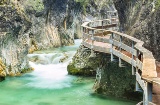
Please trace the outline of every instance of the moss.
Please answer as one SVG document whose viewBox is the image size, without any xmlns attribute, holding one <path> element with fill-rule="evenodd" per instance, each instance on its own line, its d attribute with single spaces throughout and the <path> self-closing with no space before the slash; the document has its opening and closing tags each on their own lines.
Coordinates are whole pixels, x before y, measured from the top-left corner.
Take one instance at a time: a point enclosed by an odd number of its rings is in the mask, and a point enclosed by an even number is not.
<svg viewBox="0 0 160 105">
<path fill-rule="evenodd" d="M 68 74 L 74 75 L 78 75 L 82 74 L 82 71 L 74 66 L 73 64 L 69 64 L 67 67 Z"/>
<path fill-rule="evenodd" d="M 156 7 L 156 9 L 160 8 L 160 0 L 157 0 Z"/>
<path fill-rule="evenodd" d="M 92 68 L 76 68 L 74 65 L 74 63 L 70 63 L 67 67 L 68 74 L 74 75 L 85 76 L 95 76 L 96 72 L 92 70 L 90 69 Z"/>
<path fill-rule="evenodd" d="M 31 7 L 29 8 L 37 11 L 37 12 L 41 12 L 44 8 L 44 6 L 42 0 L 28 0 L 24 3 L 29 7 Z"/>
<path fill-rule="evenodd" d="M 34 68 L 30 67 L 32 68 L 25 68 L 21 70 L 21 73 L 26 73 L 30 72 L 34 70 Z"/>
<path fill-rule="evenodd" d="M 132 69 L 131 71 L 131 65 L 127 64 L 129 63 L 122 62 L 126 65 L 124 66 L 126 67 L 120 68 L 117 62 L 109 62 L 104 66 L 105 70 L 104 68 L 103 73 L 102 75 L 100 84 L 96 91 L 98 93 L 104 93 L 104 94 L 113 96 L 123 98 L 134 100 L 136 100 L 140 101 L 142 98 L 142 94 L 138 92 L 133 91 L 135 90 L 135 84 L 136 80 L 135 75 L 134 77 L 131 73 Z"/>
</svg>

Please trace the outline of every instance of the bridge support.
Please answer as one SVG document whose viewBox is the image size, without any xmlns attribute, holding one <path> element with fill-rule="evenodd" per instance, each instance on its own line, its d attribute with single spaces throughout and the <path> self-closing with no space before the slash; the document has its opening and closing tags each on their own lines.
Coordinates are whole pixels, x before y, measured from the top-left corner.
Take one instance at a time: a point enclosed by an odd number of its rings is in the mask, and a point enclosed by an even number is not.
<svg viewBox="0 0 160 105">
<path fill-rule="evenodd" d="M 111 56 L 111 63 L 113 60 L 113 32 L 111 35 L 111 50 L 110 48 Z"/>
<path fill-rule="evenodd" d="M 92 39 L 91 49 L 91 53 L 90 57 L 95 57 L 97 55 L 95 55 L 93 50 L 94 40 L 94 30 L 92 30 L 92 34 L 91 41 Z"/>
<path fill-rule="evenodd" d="M 145 82 L 145 85 L 143 95 L 143 105 L 149 105 L 149 102 L 152 102 L 152 89 L 153 85 L 151 83 Z"/>
<path fill-rule="evenodd" d="M 134 57 L 133 52 L 134 54 L 134 42 L 132 40 L 132 52 L 131 50 L 132 58 L 132 62 L 131 60 L 132 68 L 132 75 L 135 75 L 135 70 L 133 65 Z"/>
<path fill-rule="evenodd" d="M 122 36 L 120 36 L 120 43 L 119 47 L 120 53 L 122 50 L 121 46 L 122 44 Z M 123 67 L 121 58 L 119 56 L 119 67 Z"/>
</svg>

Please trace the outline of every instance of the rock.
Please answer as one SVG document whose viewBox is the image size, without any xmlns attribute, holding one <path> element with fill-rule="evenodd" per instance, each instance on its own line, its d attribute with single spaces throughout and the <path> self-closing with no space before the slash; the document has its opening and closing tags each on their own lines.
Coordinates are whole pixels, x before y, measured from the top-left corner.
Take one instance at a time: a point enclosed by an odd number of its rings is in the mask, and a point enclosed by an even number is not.
<svg viewBox="0 0 160 105">
<path fill-rule="evenodd" d="M 59 63 L 60 62 L 63 63 L 64 61 L 68 59 L 69 56 L 65 53 L 64 52 L 64 57 L 60 59 Z"/>
<path fill-rule="evenodd" d="M 97 52 L 93 52 L 95 53 L 95 57 L 90 57 L 91 53 L 91 50 L 81 45 L 77 51 L 75 55 L 72 60 L 72 62 L 68 65 L 67 69 L 69 74 L 75 75 L 88 76 L 96 76 L 95 83 L 93 87 L 96 93 L 101 94 L 123 98 L 140 101 L 142 98 L 142 94 L 134 91 L 135 89 L 135 84 L 136 80 L 134 75 L 133 77 L 131 71 L 132 73 L 131 66 L 125 62 L 126 68 L 120 68 L 118 62 L 111 62 L 110 59 L 110 54 L 108 54 Z M 114 58 L 117 59 L 119 58 Z"/>
<path fill-rule="evenodd" d="M 150 0 L 148 1 L 140 0 L 142 1 L 136 1 L 128 0 L 126 3 L 126 0 L 113 0 L 116 8 L 117 9 L 120 22 L 121 29 L 126 33 L 129 35 L 136 37 L 136 38 L 141 40 L 144 41 L 144 47 L 151 51 L 158 62 L 159 60 L 160 62 L 160 53 L 159 55 L 160 49 L 160 36 L 160 27 L 160 5 L 159 0 L 151 1 Z"/>
</svg>

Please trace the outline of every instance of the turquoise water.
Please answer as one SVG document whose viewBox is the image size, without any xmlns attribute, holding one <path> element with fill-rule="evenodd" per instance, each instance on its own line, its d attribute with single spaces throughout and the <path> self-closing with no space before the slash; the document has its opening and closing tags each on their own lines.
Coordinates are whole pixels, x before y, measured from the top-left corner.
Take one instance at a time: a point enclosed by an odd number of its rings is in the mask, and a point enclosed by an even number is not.
<svg viewBox="0 0 160 105">
<path fill-rule="evenodd" d="M 106 97 L 94 94 L 93 95 L 92 87 L 94 83 L 94 79 L 90 78 L 85 78 L 73 76 L 68 75 L 66 69 L 67 65 L 71 59 L 71 58 L 74 54 L 80 43 L 79 39 L 78 41 L 77 39 L 76 44 L 77 45 L 66 47 L 49 50 L 36 52 L 35 54 L 29 55 L 28 54 L 29 58 L 36 57 L 37 57 L 38 60 L 34 62 L 30 62 L 30 65 L 35 69 L 33 72 L 22 75 L 24 76 L 16 77 L 10 77 L 6 78 L 6 80 L 0 83 L 0 105 L 133 105 L 137 104 L 135 102 L 118 99 L 111 97 Z M 65 61 L 63 63 L 59 63 L 59 60 L 64 57 L 64 52 L 70 57 Z M 48 62 L 46 63 L 44 65 L 44 62 Z"/>
</svg>

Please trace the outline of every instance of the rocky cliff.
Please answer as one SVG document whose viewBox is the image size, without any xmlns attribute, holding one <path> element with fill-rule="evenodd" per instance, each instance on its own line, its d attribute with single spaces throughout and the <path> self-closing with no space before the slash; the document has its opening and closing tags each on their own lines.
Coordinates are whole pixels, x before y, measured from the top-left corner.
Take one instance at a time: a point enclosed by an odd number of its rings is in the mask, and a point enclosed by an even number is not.
<svg viewBox="0 0 160 105">
<path fill-rule="evenodd" d="M 119 18 L 121 26 L 121 31 L 122 31 L 143 41 L 144 41 L 144 47 L 145 47 L 151 51 L 153 51 L 152 52 L 154 56 L 157 61 L 157 71 L 159 78 L 160 76 L 160 70 L 158 64 L 159 66 L 160 56 L 160 16 L 160 0 L 128 0 L 113 0 L 119 15 Z M 153 102 L 157 104 L 158 105 L 160 104 L 160 95 L 159 88 L 158 86 L 154 84 L 153 87 Z"/>
<path fill-rule="evenodd" d="M 25 14 L 23 10 L 17 7 L 14 2 L 10 3 L 5 0 L 3 1 L 1 1 L 0 10 L 0 46 L 1 68 L 0 66 L 2 72 L 1 72 L 0 76 L 12 75 L 16 75 L 21 73 L 25 68 L 25 70 L 29 69 L 28 62 L 26 56 L 28 52 L 28 45 L 27 41 L 29 40 L 27 33 L 29 30 L 31 26 L 31 22 L 30 21 Z M 2 65 L 3 63 L 3 67 Z M 4 67 L 5 65 L 5 69 Z"/>
<path fill-rule="evenodd" d="M 68 0 L 1 0 L 0 3 L 0 59 L 1 57 L 0 66 L 0 76 L 3 77 L 8 75 L 15 76 L 13 75 L 18 75 L 23 72 L 30 70 L 30 68 L 28 64 L 27 55 L 29 53 L 31 53 L 36 50 L 45 49 L 52 47 L 56 47 L 75 44 L 74 43 L 74 37 L 75 35 L 78 39 L 79 38 L 81 34 L 77 34 L 75 33 L 80 33 L 80 26 L 79 21 L 81 21 L 82 23 L 80 8 L 75 8 L 81 5 L 73 0 L 66 1 Z M 77 23 L 75 24 L 72 23 Z"/>
<path fill-rule="evenodd" d="M 128 34 L 137 38 L 145 42 L 144 47 L 145 47 L 151 51 L 152 51 L 155 58 L 159 61 L 160 61 L 160 53 L 159 55 L 160 49 L 160 11 L 160 1 L 158 0 L 142 0 L 138 1 L 134 0 L 113 0 L 116 8 L 118 12 L 120 22 L 121 26 L 121 31 L 123 31 Z"/>
<path fill-rule="evenodd" d="M 125 63 L 126 67 L 122 68 L 118 67 L 118 66 L 117 62 L 110 62 L 110 57 L 108 58 L 109 55 L 104 54 L 95 52 L 96 53 L 96 57 L 91 59 L 90 56 L 91 51 L 83 46 L 81 46 L 74 57 L 72 62 L 70 63 L 68 67 L 68 71 L 70 74 L 85 75 L 86 75 L 88 69 L 88 71 L 96 72 L 96 79 L 94 87 L 95 91 L 99 93 L 103 93 L 109 95 L 113 95 L 113 96 L 140 100 L 142 95 L 134 91 L 135 87 L 135 77 L 131 76 L 131 69 L 130 65 Z M 160 45 L 159 41 L 160 39 L 159 35 L 160 27 L 160 16 L 159 12 L 160 8 L 160 1 L 158 0 L 113 0 L 113 4 L 111 5 L 115 5 L 116 10 L 117 8 L 120 24 L 119 31 L 126 33 L 139 39 L 145 42 L 144 46 L 148 49 L 153 52 L 154 56 L 158 61 L 160 60 L 159 53 Z M 90 12 L 87 7 L 86 5 L 86 12 L 90 14 Z M 108 1 L 103 1 L 104 5 Z M 96 17 L 97 16 L 92 14 L 92 15 Z M 106 17 L 107 19 L 107 16 L 103 16 Z M 96 3 L 95 1 L 94 4 Z M 109 6 L 112 4 L 108 5 Z"/>
</svg>

